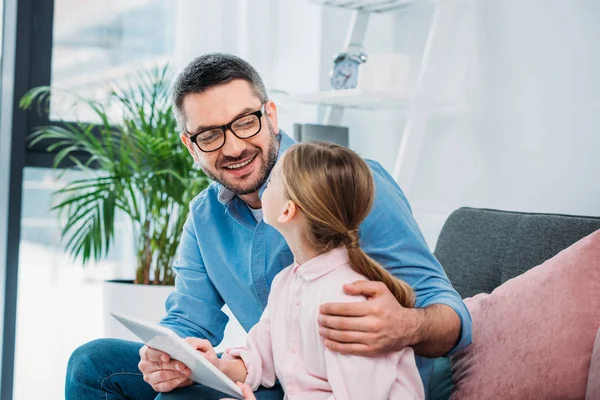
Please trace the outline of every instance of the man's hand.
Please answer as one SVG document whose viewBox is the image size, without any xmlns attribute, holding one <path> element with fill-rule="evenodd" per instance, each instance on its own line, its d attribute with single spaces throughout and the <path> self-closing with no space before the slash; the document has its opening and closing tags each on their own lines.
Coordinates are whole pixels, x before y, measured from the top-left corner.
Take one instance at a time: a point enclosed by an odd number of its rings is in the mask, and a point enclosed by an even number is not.
<svg viewBox="0 0 600 400">
<path fill-rule="evenodd" d="M 364 295 L 369 301 L 352 303 L 333 303 L 325 304 L 320 307 L 319 326 L 320 333 L 325 339 L 325 345 L 330 349 L 338 352 L 363 356 L 375 356 L 400 350 L 417 343 L 421 320 L 421 313 L 417 310 L 402 307 L 384 284 L 380 282 L 366 281 L 358 281 L 344 286 L 344 291 L 350 295 Z"/>
<path fill-rule="evenodd" d="M 151 385 L 154 390 L 158 392 L 169 392 L 176 388 L 181 387 L 189 386 L 193 383 L 190 377 L 191 372 L 189 368 L 179 361 L 171 359 L 169 355 L 161 351 L 151 348 L 147 346 L 143 346 L 139 352 L 141 360 L 138 365 L 139 369 L 143 374 L 144 380 Z"/>
</svg>

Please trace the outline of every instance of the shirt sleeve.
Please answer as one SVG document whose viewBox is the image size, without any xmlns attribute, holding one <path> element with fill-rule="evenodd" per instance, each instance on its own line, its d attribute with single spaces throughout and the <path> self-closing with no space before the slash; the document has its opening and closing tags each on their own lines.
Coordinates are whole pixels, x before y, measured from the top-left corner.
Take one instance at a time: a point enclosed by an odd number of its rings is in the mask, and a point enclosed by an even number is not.
<svg viewBox="0 0 600 400">
<path fill-rule="evenodd" d="M 466 348 L 471 342 L 471 317 L 460 296 L 453 287 L 439 262 L 431 252 L 413 216 L 408 202 L 400 187 L 378 162 L 368 161 L 372 171 L 375 183 L 375 197 L 372 209 L 360 228 L 362 246 L 366 253 L 391 272 L 394 276 L 405 281 L 416 291 L 416 306 L 421 308 L 436 304 L 444 304 L 454 309 L 461 321 L 461 329 L 459 339 L 449 355 Z"/>
<path fill-rule="evenodd" d="M 190 213 L 184 226 L 176 261 L 173 268 L 176 275 L 174 291 L 168 297 L 166 303 L 167 315 L 161 320 L 160 324 L 171 329 L 182 337 L 196 337 L 208 339 L 214 347 L 222 341 L 228 318 L 220 309 L 224 306 L 224 301 L 212 283 L 205 268 L 195 233 L 193 220 Z"/>
<path fill-rule="evenodd" d="M 273 387 L 277 380 L 273 354 L 273 350 L 271 330 L 271 319 L 270 312 L 272 305 L 277 303 L 284 279 L 288 267 L 276 275 L 272 283 L 271 289 L 267 305 L 264 310 L 259 321 L 248 333 L 246 347 L 237 347 L 229 349 L 223 354 L 222 359 L 242 359 L 246 365 L 247 371 L 247 376 L 245 382 L 255 391 L 261 386 L 268 388 Z"/>
<path fill-rule="evenodd" d="M 247 376 L 245 381 L 255 392 L 259 386 L 269 387 L 273 387 L 277 379 L 274 364 L 271 338 L 270 323 L 270 308 L 268 304 L 259 321 L 250 331 L 247 338 L 247 347 L 237 347 L 229 349 L 223 354 L 222 359 L 226 360 L 237 359 L 242 359 L 247 369 Z"/>
</svg>

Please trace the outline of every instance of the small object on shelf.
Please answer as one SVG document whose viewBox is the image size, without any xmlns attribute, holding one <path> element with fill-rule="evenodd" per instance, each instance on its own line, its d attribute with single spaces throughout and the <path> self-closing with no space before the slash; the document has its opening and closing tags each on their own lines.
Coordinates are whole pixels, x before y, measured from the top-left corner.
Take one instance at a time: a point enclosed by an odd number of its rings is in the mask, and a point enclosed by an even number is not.
<svg viewBox="0 0 600 400">
<path fill-rule="evenodd" d="M 406 119 L 393 173 L 394 179 L 402 185 L 405 195 L 410 191 L 429 116 L 432 112 L 451 115 L 461 109 L 461 105 L 436 101 L 435 96 L 443 75 L 445 55 L 448 49 L 448 40 L 455 26 L 455 12 L 458 7 L 459 0 L 434 1 L 430 0 L 309 0 L 319 5 L 343 8 L 353 11 L 344 45 L 347 53 L 350 45 L 361 45 L 364 41 L 367 26 L 371 13 L 383 13 L 407 8 L 418 3 L 435 3 L 435 10 L 432 17 L 415 84 L 410 92 L 395 90 L 385 87 L 384 92 L 361 90 L 365 85 L 356 85 L 349 89 L 290 97 L 294 100 L 328 106 L 322 119 L 326 125 L 339 126 L 346 108 L 380 109 L 387 108 L 395 108 L 402 112 L 406 111 Z M 372 85 L 366 84 L 368 88 L 382 86 L 379 82 Z M 398 83 L 397 90 L 402 85 Z"/>
<path fill-rule="evenodd" d="M 295 123 L 294 126 L 293 136 L 296 141 L 301 142 L 306 142 L 312 140 L 319 140 L 331 142 L 343 146 L 348 147 L 349 143 L 348 135 L 349 135 L 347 127 L 329 125 L 313 124 L 303 124 Z"/>
<path fill-rule="evenodd" d="M 359 67 L 360 65 L 365 63 L 367 59 L 366 54 L 361 50 L 354 51 L 348 50 L 350 51 L 338 53 L 334 61 L 334 65 L 330 77 L 330 82 L 333 88 L 337 90 L 344 89 L 352 89 L 356 87 L 358 83 Z"/>
</svg>

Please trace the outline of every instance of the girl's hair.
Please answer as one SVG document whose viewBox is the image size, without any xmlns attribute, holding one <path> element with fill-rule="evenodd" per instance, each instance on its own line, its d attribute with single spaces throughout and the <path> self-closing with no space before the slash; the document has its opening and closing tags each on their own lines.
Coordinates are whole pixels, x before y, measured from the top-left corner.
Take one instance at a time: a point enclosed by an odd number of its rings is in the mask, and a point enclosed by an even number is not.
<svg viewBox="0 0 600 400">
<path fill-rule="evenodd" d="M 383 282 L 403 307 L 414 307 L 415 297 L 414 292 L 409 285 L 393 276 L 365 253 L 359 246 L 358 228 L 370 211 L 374 196 L 374 182 L 369 168 L 365 161 L 352 151 L 344 147 L 326 142 L 315 141 L 292 146 L 284 155 L 282 165 L 282 176 L 287 195 L 305 215 L 309 225 L 308 240 L 318 251 L 324 252 L 344 245 L 348 250 L 351 267 L 358 273 L 373 281 Z"/>
</svg>

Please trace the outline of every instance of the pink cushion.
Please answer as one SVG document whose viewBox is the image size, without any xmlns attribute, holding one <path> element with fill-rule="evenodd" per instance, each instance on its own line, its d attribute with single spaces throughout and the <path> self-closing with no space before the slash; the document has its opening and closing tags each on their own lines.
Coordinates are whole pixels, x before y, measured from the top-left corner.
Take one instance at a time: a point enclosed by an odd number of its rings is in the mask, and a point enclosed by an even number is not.
<svg viewBox="0 0 600 400">
<path fill-rule="evenodd" d="M 455 388 L 450 399 L 581 399 L 585 397 L 587 380 L 594 341 L 600 322 L 600 229 L 564 250 L 548 261 L 505 283 L 489 294 L 481 294 L 464 300 L 473 318 L 473 345 L 452 358 Z"/>
<path fill-rule="evenodd" d="M 588 380 L 586 396 L 586 400 L 596 400 L 600 399 L 600 329 L 599 329 L 596 337 L 591 359 L 589 372 L 588 376 Z"/>
</svg>

